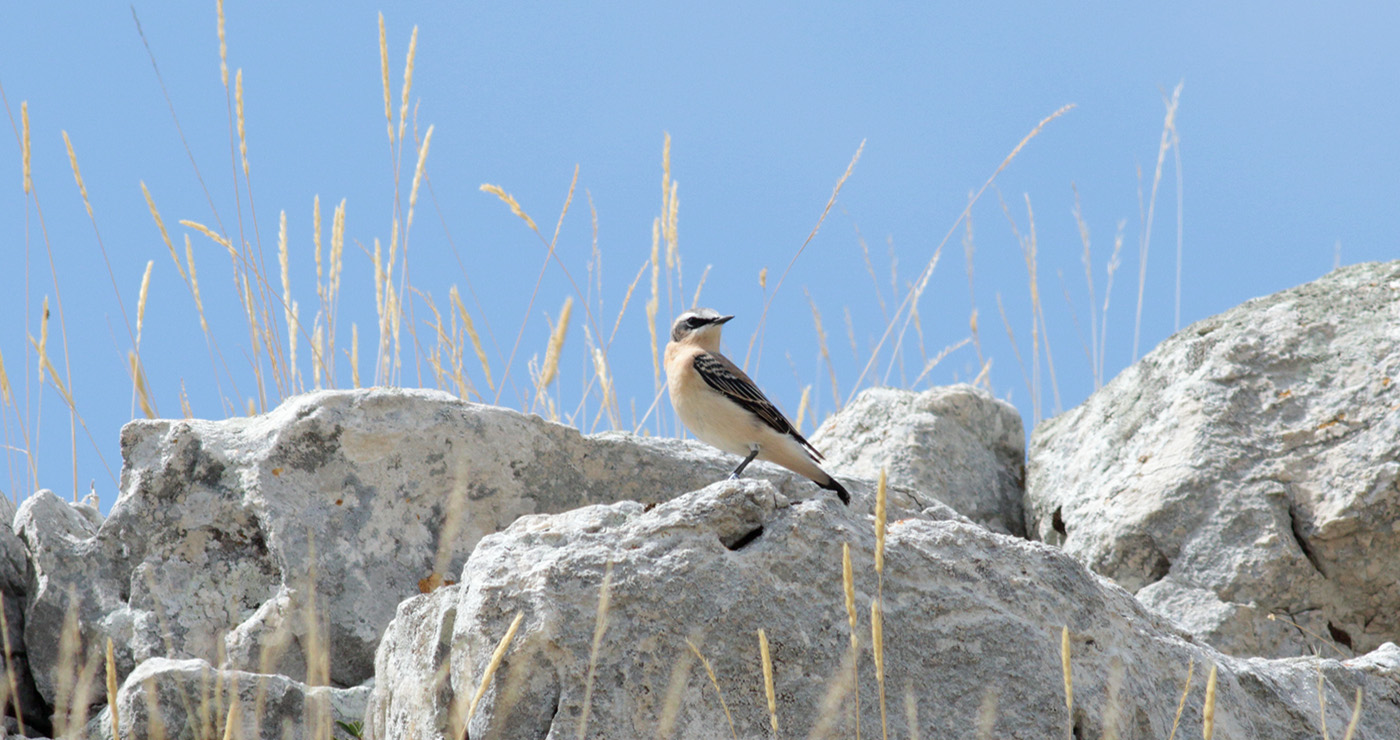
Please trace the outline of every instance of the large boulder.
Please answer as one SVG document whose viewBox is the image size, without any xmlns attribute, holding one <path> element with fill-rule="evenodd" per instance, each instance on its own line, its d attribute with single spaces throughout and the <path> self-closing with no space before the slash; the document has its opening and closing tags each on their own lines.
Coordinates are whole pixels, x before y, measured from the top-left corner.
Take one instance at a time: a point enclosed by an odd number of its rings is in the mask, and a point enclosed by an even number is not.
<svg viewBox="0 0 1400 740">
<path fill-rule="evenodd" d="M 44 702 L 58 711 L 75 714 L 70 704 L 83 701 L 89 716 L 105 703 L 102 670 L 109 638 L 119 681 L 150 659 L 200 660 L 216 668 L 345 688 L 362 685 L 373 676 L 375 649 L 400 600 L 452 581 L 478 540 L 528 513 L 567 511 L 590 503 L 634 500 L 652 504 L 726 476 L 735 461 L 700 443 L 611 433 L 590 436 L 535 416 L 466 402 L 436 391 L 370 389 L 320 392 L 292 398 L 268 415 L 219 421 L 179 420 L 135 421 L 123 428 L 122 492 L 105 520 L 46 492 L 27 499 L 16 523 L 31 560 L 23 635 Z M 795 497 L 830 496 L 806 480 L 765 463 L 749 469 Z M 956 519 L 954 512 L 925 497 L 918 510 Z M 855 496 L 869 498 L 869 481 L 850 481 Z M 321 655 L 329 656 L 322 676 L 310 670 Z M 74 639 L 62 641 L 68 619 Z"/>
<path fill-rule="evenodd" d="M 285 740 L 321 740 L 347 736 L 337 723 L 358 723 L 364 715 L 370 686 L 339 689 L 323 686 L 310 686 L 283 676 L 218 669 L 199 659 L 176 660 L 152 657 L 131 673 L 117 694 L 117 735 L 112 734 L 112 707 L 106 707 L 86 724 L 87 737 L 109 740 L 199 740 L 222 737 L 259 738 L 279 738 Z"/>
<path fill-rule="evenodd" d="M 0 495 L 0 609 L 3 609 L 4 630 L 0 637 L 0 663 L 6 683 L 14 682 L 3 689 L 8 697 L 9 709 L 0 714 L 10 714 L 17 730 L 23 724 L 26 732 L 33 730 L 45 733 L 48 729 L 48 709 L 37 690 L 31 670 L 25 638 L 25 611 L 26 595 L 29 590 L 29 558 L 24 542 L 16 534 L 12 525 L 17 515 L 15 506 L 8 496 Z"/>
<path fill-rule="evenodd" d="M 776 715 L 781 737 L 881 737 L 884 720 L 892 736 L 967 737 L 985 721 L 987 735 L 1012 738 L 1081 737 L 1164 738 L 1170 734 L 1189 668 L 1195 666 L 1180 730 L 1201 726 L 1207 672 L 1219 669 L 1214 718 L 1216 737 L 1311 738 L 1320 736 L 1319 679 L 1329 728 L 1345 727 L 1358 688 L 1366 697 L 1357 738 L 1400 737 L 1400 649 L 1391 643 L 1363 658 L 1341 661 L 1314 658 L 1272 661 L 1239 659 L 1217 653 L 1143 609 L 1126 591 L 1095 575 L 1060 550 L 955 521 L 933 521 L 897 503 L 890 506 L 882 576 L 873 569 L 876 541 L 868 499 L 846 508 L 827 496 L 794 503 L 766 481 L 722 481 L 654 507 L 631 502 L 521 518 L 504 532 L 484 538 L 465 564 L 461 583 L 403 602 L 379 649 L 367 723 L 368 736 L 378 738 L 741 737 L 770 737 L 770 716 L 757 631 L 765 631 L 771 657 Z M 843 585 L 842 543 L 850 543 L 859 648 L 854 660 Z M 1074 710 L 1066 709 L 1060 645 L 1062 625 L 1070 632 Z M 872 601 L 883 603 L 881 662 L 876 662 L 871 629 Z"/>
<path fill-rule="evenodd" d="M 90 692 L 84 694 L 75 678 L 82 675 L 96 676 L 101 643 L 77 639 L 82 632 L 112 634 L 120 639 L 129 633 L 122 618 L 109 619 L 125 606 L 118 588 L 111 578 L 116 564 L 99 551 L 95 537 L 99 520 L 88 505 L 67 502 L 49 490 L 41 490 L 23 501 L 14 518 L 14 532 L 23 546 L 27 560 L 23 618 L 16 623 L 22 626 L 23 640 L 12 646 L 29 665 L 31 691 L 38 695 L 26 697 L 31 708 L 24 717 L 26 731 L 48 729 L 53 710 L 67 715 L 74 701 L 92 697 Z"/>
<path fill-rule="evenodd" d="M 1349 266 L 1308 284 L 1255 300 L 1181 330 L 1076 408 L 1038 426 L 1031 437 L 1026 515 L 1029 531 L 1136 593 L 1142 601 L 1219 648 L 1237 655 L 1284 656 L 1322 651 L 1350 656 L 1400 638 L 1400 409 L 1400 262 Z"/>
<path fill-rule="evenodd" d="M 972 385 L 960 384 L 916 392 L 891 388 L 873 388 L 861 392 L 852 403 L 820 427 L 811 440 L 823 451 L 832 470 L 865 478 L 876 478 L 883 467 L 891 481 L 929 495 L 976 522 L 998 532 L 1025 535 L 1022 501 L 1025 479 L 1025 437 L 1021 417 L 1013 406 Z"/>
</svg>

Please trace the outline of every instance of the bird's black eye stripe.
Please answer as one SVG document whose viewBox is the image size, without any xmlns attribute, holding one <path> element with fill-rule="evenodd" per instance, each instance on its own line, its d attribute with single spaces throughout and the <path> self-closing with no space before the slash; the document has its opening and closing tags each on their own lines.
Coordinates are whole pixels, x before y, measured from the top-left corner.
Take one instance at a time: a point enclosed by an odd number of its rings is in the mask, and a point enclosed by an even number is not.
<svg viewBox="0 0 1400 740">
<path fill-rule="evenodd" d="M 679 322 L 673 327 L 672 338 L 675 341 L 679 341 L 687 334 L 711 322 L 701 317 L 692 315 Z"/>
</svg>

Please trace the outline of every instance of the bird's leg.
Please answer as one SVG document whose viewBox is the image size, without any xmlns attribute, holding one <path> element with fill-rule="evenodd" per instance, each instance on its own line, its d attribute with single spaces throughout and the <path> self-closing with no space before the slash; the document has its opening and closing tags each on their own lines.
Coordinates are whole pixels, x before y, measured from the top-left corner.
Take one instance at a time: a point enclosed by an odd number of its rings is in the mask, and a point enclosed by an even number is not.
<svg viewBox="0 0 1400 740">
<path fill-rule="evenodd" d="M 744 470 L 756 457 L 759 453 L 759 448 L 755 445 L 751 447 L 751 452 L 734 470 L 729 477 L 730 480 L 736 479 L 741 475 Z"/>
</svg>

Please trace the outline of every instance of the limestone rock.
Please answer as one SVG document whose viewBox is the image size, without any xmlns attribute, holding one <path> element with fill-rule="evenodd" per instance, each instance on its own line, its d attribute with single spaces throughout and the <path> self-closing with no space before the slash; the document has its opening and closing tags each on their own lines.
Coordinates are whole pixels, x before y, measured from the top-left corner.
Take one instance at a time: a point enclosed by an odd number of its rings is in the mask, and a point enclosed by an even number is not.
<svg viewBox="0 0 1400 740">
<path fill-rule="evenodd" d="M 1232 654 L 1255 655 L 1277 652 L 1277 645 L 1294 644 L 1300 628 L 1309 630 L 1316 635 L 1324 635 L 1327 631 L 1326 620 L 1319 610 L 1288 615 L 1288 622 L 1278 619 L 1270 620 L 1267 613 L 1252 605 L 1224 601 L 1213 591 L 1180 583 L 1172 574 L 1139 590 L 1136 595 L 1139 601 L 1150 610 L 1169 619 L 1177 626 L 1212 645 L 1229 647 Z"/>
<path fill-rule="evenodd" d="M 892 483 L 905 486 L 944 503 L 973 520 L 998 532 L 1025 535 L 1023 511 L 1025 439 L 1021 417 L 1013 406 L 972 385 L 960 384 L 917 392 L 888 388 L 873 388 L 861 392 L 850 405 L 827 421 L 812 437 L 813 443 L 825 454 L 831 470 L 866 478 L 876 478 L 883 467 Z"/>
<path fill-rule="evenodd" d="M 312 687 L 279 675 L 265 675 L 218 669 L 199 659 L 175 660 L 152 657 L 131 673 L 117 695 L 119 737 L 123 740 L 146 740 L 154 737 L 181 740 L 228 737 L 273 740 L 306 740 L 345 736 L 335 722 L 358 722 L 363 717 L 370 686 L 341 689 L 319 686 Z M 112 740 L 111 709 L 104 709 L 86 724 L 87 737 Z M 227 732 L 230 719 L 236 723 L 231 733 Z"/>
<path fill-rule="evenodd" d="M 46 714 L 57 702 L 67 708 L 77 692 L 70 690 L 60 698 L 58 687 L 81 673 L 97 659 L 97 643 L 65 645 L 62 637 L 65 625 L 71 623 L 77 630 L 114 635 L 119 641 L 129 634 L 129 628 L 117 614 L 125 604 L 119 586 L 110 578 L 115 565 L 99 547 L 92 518 L 77 505 L 66 502 L 49 490 L 41 490 L 23 502 L 14 518 L 14 530 L 29 556 L 23 620 L 23 651 Z M 47 717 L 25 717 L 28 726 L 47 725 Z M 100 701 L 90 692 L 86 694 L 95 703 Z"/>
<path fill-rule="evenodd" d="M 873 567 L 875 537 L 869 512 L 821 497 L 792 503 L 765 481 L 724 481 L 654 507 L 630 502 L 522 518 L 502 533 L 485 537 L 466 563 L 461 583 L 403 602 L 380 647 L 367 721 L 370 738 L 459 738 L 464 721 L 471 738 L 602 737 L 730 738 L 771 736 L 757 630 L 763 630 L 770 646 L 780 736 L 853 737 L 856 703 L 863 736 L 882 736 L 878 684 L 871 649 L 871 605 L 882 589 Z M 968 523 L 936 521 L 895 506 L 887 532 L 883 579 L 883 662 L 890 736 L 909 736 L 906 718 L 913 714 L 923 737 L 968 736 L 987 707 L 993 737 L 1087 737 L 1162 738 L 1169 734 L 1190 660 L 1196 672 L 1182 725 L 1200 727 L 1206 668 L 1218 665 L 1216 737 L 1320 737 L 1317 677 L 1323 675 L 1328 727 L 1344 728 L 1357 687 L 1367 695 L 1358 738 L 1400 737 L 1400 649 L 1391 644 L 1357 660 L 1243 660 L 1216 653 L 1146 611 L 1126 591 L 1095 575 L 1058 549 L 1002 535 Z M 853 664 L 842 574 L 842 542 L 851 545 L 859 656 Z M 1070 629 L 1075 703 L 1072 715 L 1065 710 L 1060 654 L 1060 626 Z M 519 624 L 488 682 L 482 678 L 518 614 Z"/>
<path fill-rule="evenodd" d="M 6 595 L 22 595 L 26 586 L 27 572 L 27 555 L 23 544 L 14 533 L 13 523 L 17 514 L 15 504 L 8 496 L 0 495 L 0 587 Z"/>
<path fill-rule="evenodd" d="M 1400 262 L 1344 267 L 1317 281 L 1252 301 L 1178 332 L 1075 409 L 1043 423 L 1032 434 L 1026 516 L 1032 536 L 1056 544 L 1229 653 L 1278 657 L 1312 652 L 1319 636 L 1345 653 L 1366 652 L 1400 636 L 1400 410 Z M 1300 625 L 1306 632 L 1264 621 L 1271 612 Z"/>
<path fill-rule="evenodd" d="M 6 675 L 14 677 L 17 696 L 8 713 L 15 714 L 13 707 L 18 706 L 18 717 L 11 717 L 17 733 L 22 719 L 25 731 L 48 732 L 48 711 L 35 685 L 25 640 L 25 606 L 29 573 L 28 555 L 23 541 L 16 535 L 11 523 L 16 520 L 16 508 L 7 496 L 0 495 L 0 608 L 4 610 L 5 630 L 0 647 L 8 647 L 8 651 L 0 652 L 0 664 Z"/>
<path fill-rule="evenodd" d="M 60 636 L 65 617 L 74 614 L 81 638 L 66 660 L 68 666 L 101 665 L 106 640 L 111 638 L 120 679 L 151 658 L 196 659 L 227 669 L 306 680 L 308 654 L 329 653 L 329 682 L 338 688 L 360 685 L 373 675 L 374 650 L 399 601 L 454 577 L 478 540 L 528 513 L 566 511 L 590 503 L 629 499 L 653 503 L 728 475 L 734 461 L 700 443 L 610 433 L 588 437 L 571 428 L 506 409 L 467 403 L 441 392 L 375 389 L 319 392 L 292 398 L 268 415 L 219 421 L 180 420 L 134 421 L 123 430 L 122 491 L 105 521 L 46 493 L 27 500 L 16 522 L 34 563 L 24 633 L 43 698 L 50 706 L 84 696 L 93 712 L 106 700 L 102 686 L 79 687 L 59 698 Z M 794 498 L 830 495 L 804 479 L 766 464 L 751 466 L 752 475 L 770 478 Z M 869 505 L 869 482 L 852 481 L 851 489 Z M 958 516 L 935 502 L 927 502 L 942 517 Z"/>
</svg>

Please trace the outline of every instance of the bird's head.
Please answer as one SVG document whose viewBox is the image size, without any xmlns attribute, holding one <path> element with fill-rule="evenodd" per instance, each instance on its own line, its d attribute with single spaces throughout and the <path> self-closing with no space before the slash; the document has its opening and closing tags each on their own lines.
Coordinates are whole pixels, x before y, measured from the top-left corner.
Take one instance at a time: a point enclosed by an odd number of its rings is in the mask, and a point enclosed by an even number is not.
<svg viewBox="0 0 1400 740">
<path fill-rule="evenodd" d="M 703 308 L 687 311 L 676 318 L 672 326 L 671 337 L 672 342 L 694 342 L 708 350 L 717 351 L 720 341 L 721 326 L 733 318 L 733 315 L 722 315 L 713 309 Z"/>
</svg>

